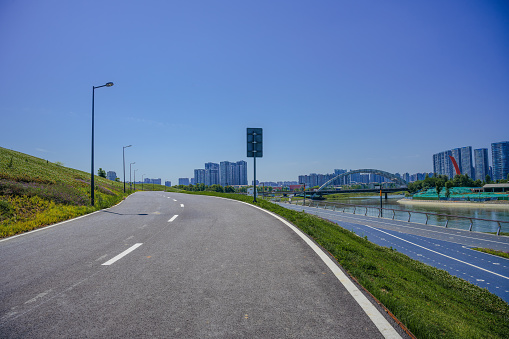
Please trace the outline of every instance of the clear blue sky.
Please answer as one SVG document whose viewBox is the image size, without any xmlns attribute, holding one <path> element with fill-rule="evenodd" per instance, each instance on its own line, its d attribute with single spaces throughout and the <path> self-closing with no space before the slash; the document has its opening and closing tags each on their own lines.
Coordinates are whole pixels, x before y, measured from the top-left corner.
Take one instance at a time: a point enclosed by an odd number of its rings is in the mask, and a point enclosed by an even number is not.
<svg viewBox="0 0 509 339">
<path fill-rule="evenodd" d="M 375 168 L 395 173 L 432 171 L 432 154 L 456 147 L 490 148 L 491 143 L 509 140 L 509 2 L 484 0 L 378 1 L 276 1 L 30 1 L 0 0 L 0 146 L 90 172 L 91 113 L 92 87 L 111 81 L 116 85 L 95 90 L 95 169 L 115 170 L 122 179 L 122 146 L 133 144 L 126 151 L 126 163 L 136 162 L 137 177 L 161 178 L 176 184 L 179 177 L 192 177 L 194 168 L 203 168 L 205 162 L 248 160 L 248 177 L 252 181 L 252 159 L 246 157 L 246 127 L 264 128 L 264 157 L 257 160 L 257 178 L 262 181 L 297 180 L 298 174 L 329 173 L 336 169 Z"/>
</svg>

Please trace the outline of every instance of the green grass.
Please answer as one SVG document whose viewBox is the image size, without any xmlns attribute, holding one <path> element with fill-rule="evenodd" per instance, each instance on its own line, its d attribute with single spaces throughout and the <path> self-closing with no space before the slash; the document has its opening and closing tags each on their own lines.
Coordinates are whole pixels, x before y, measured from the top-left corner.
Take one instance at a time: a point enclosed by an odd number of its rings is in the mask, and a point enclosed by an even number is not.
<svg viewBox="0 0 509 339">
<path fill-rule="evenodd" d="M 305 233 L 314 238 L 318 243 L 335 257 L 341 266 L 393 313 L 417 338 L 509 338 L 509 305 L 497 296 L 466 281 L 451 275 L 447 272 L 424 264 L 389 248 L 378 246 L 331 222 L 302 212 L 293 211 L 259 198 L 256 205 L 280 215 L 295 225 Z M 233 194 L 223 194 L 207 192 L 193 192 L 193 194 L 201 194 L 219 196 L 252 203 L 252 197 Z"/>
<path fill-rule="evenodd" d="M 127 194 L 123 194 L 123 183 L 115 182 L 95 176 L 95 206 L 90 205 L 90 174 L 85 172 L 69 168 L 35 157 L 0 147 L 0 238 L 13 235 L 65 220 L 111 206 L 121 201 Z"/>
<path fill-rule="evenodd" d="M 498 256 L 509 259 L 509 253 L 507 252 L 500 251 L 487 248 L 471 248 L 474 250 Z"/>
<path fill-rule="evenodd" d="M 257 205 L 280 215 L 314 238 L 319 244 L 333 255 L 341 265 L 362 285 L 379 300 L 419 338 L 509 338 L 509 305 L 493 294 L 448 273 L 423 264 L 391 249 L 378 246 L 331 222 L 300 212 L 292 211 L 259 198 Z M 90 206 L 89 173 L 72 169 L 21 153 L 0 148 L 0 237 L 12 235 L 67 219 L 113 205 L 124 198 L 123 184 L 96 177 L 96 206 Z M 241 195 L 206 192 L 191 192 L 197 194 L 220 196 L 252 203 L 251 197 Z M 167 190 L 163 185 L 144 185 L 144 189 Z"/>
</svg>

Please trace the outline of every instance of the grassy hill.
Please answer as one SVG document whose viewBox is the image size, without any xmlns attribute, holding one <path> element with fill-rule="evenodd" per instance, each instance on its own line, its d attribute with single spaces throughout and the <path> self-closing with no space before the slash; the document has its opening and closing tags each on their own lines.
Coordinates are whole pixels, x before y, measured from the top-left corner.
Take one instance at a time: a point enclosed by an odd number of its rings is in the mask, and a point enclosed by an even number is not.
<svg viewBox="0 0 509 339">
<path fill-rule="evenodd" d="M 120 202 L 127 194 L 123 194 L 123 183 L 115 182 L 96 176 L 95 206 L 90 205 L 90 173 L 69 168 L 35 157 L 0 147 L 0 238 L 24 232 L 108 207 Z"/>
<path fill-rule="evenodd" d="M 259 198 L 257 205 L 284 217 L 312 237 L 334 257 L 363 286 L 380 301 L 419 338 L 509 338 L 509 305 L 498 297 L 444 271 L 422 264 L 392 249 L 378 246 L 333 223 L 305 213 L 288 210 Z M 90 173 L 72 169 L 34 157 L 0 147 L 0 237 L 5 237 L 61 221 L 116 204 L 126 196 L 123 192 L 123 183 L 113 182 L 96 176 L 96 207 L 90 206 Z M 184 193 L 215 195 L 252 203 L 252 198 L 243 195 L 206 192 L 186 192 Z M 166 190 L 162 185 L 144 185 L 149 190 Z"/>
</svg>

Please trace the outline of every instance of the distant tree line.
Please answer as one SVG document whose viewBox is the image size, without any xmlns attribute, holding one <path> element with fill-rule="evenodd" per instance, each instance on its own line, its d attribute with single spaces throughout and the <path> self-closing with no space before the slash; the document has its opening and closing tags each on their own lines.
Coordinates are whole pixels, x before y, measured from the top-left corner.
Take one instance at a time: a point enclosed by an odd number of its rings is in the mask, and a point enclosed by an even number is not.
<svg viewBox="0 0 509 339">
<path fill-rule="evenodd" d="M 445 194 L 448 198 L 450 194 L 450 189 L 454 187 L 481 187 L 486 184 L 494 183 L 489 175 L 486 175 L 484 182 L 479 179 L 475 180 L 475 181 L 466 174 L 458 174 L 460 175 L 455 175 L 453 179 L 449 179 L 447 175 L 436 175 L 432 177 L 426 176 L 424 180 L 416 181 L 408 184 L 408 191 L 412 194 L 417 192 L 420 190 L 426 190 L 434 187 L 439 195 L 443 188 L 445 188 Z M 497 183 L 505 183 L 509 181 L 509 174 L 507 180 L 497 180 Z"/>
<path fill-rule="evenodd" d="M 243 186 L 236 188 L 232 186 L 223 186 L 216 184 L 208 186 L 202 183 L 191 185 L 193 184 L 188 185 L 181 185 L 175 186 L 176 188 L 188 191 L 208 191 L 226 193 L 247 193 L 247 188 L 253 186 Z M 264 191 L 265 192 L 272 192 L 273 187 L 269 186 L 257 185 L 257 191 L 260 192 Z"/>
<path fill-rule="evenodd" d="M 200 184 L 191 185 L 193 184 L 187 185 L 180 185 L 176 186 L 176 188 L 188 191 L 207 191 L 225 193 L 235 193 L 235 188 L 231 186 L 227 186 L 223 187 L 223 186 L 217 184 L 211 185 L 209 186 L 202 183 L 198 183 Z"/>
</svg>

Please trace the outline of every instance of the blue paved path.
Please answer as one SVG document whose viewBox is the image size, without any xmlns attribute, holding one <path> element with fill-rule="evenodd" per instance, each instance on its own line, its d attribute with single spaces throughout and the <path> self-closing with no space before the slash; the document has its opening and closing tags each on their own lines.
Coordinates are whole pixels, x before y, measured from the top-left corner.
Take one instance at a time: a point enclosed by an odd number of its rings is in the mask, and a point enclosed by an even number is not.
<svg viewBox="0 0 509 339">
<path fill-rule="evenodd" d="M 424 263 L 447 271 L 451 274 L 464 279 L 493 293 L 509 303 L 509 260 L 504 258 L 476 251 L 470 248 L 475 247 L 491 248 L 499 250 L 509 251 L 509 237 L 499 236 L 494 235 L 420 224 L 410 223 L 394 220 L 345 213 L 317 208 L 286 204 L 280 204 L 284 207 L 317 215 L 330 220 L 362 237 L 366 236 L 368 240 L 381 246 L 390 247 L 396 250 Z"/>
</svg>

